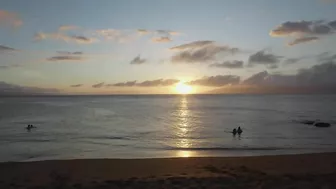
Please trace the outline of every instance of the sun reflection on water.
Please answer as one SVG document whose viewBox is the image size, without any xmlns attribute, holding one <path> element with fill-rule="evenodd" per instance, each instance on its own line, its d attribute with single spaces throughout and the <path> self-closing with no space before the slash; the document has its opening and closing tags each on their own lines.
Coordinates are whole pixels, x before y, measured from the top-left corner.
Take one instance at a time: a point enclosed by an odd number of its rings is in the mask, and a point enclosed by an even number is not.
<svg viewBox="0 0 336 189">
<path fill-rule="evenodd" d="M 188 108 L 188 100 L 186 96 L 182 97 L 179 103 L 177 115 L 177 122 L 176 126 L 175 133 L 177 137 L 176 142 L 176 147 L 179 148 L 188 148 L 192 147 L 192 142 L 190 139 L 190 130 L 191 132 L 190 124 L 190 120 L 191 114 L 189 109 Z M 178 150 L 176 156 L 181 157 L 190 157 L 191 155 L 190 151 L 182 150 L 179 151 Z"/>
</svg>

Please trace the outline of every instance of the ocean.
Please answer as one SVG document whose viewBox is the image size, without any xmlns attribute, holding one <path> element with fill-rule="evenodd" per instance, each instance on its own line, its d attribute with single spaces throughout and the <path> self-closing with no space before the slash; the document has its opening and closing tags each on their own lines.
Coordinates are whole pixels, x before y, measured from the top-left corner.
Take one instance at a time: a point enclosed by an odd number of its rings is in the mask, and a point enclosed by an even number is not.
<svg viewBox="0 0 336 189">
<path fill-rule="evenodd" d="M 212 156 L 245 156 L 279 154 L 288 154 L 336 151 L 336 95 L 117 95 L 113 96 L 83 96 L 7 97 L 0 98 L 0 161 L 30 161 L 56 159 L 106 158 L 148 158 L 171 157 Z M 328 128 L 319 128 L 297 122 L 301 120 L 315 120 L 316 118 L 333 124 Z M 233 136 L 231 131 L 239 126 L 244 130 L 241 136 Z M 33 124 L 36 128 L 29 130 L 25 129 L 28 124 Z"/>
</svg>

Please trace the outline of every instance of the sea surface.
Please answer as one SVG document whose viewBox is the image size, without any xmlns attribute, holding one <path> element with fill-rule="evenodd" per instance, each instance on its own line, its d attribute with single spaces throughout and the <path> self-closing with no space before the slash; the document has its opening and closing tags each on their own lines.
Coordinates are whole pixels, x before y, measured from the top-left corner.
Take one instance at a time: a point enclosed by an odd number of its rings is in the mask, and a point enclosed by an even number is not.
<svg viewBox="0 0 336 189">
<path fill-rule="evenodd" d="M 0 97 L 0 161 L 30 161 L 54 159 L 103 158 L 145 158 L 168 157 L 212 156 L 243 156 L 277 154 L 288 154 L 318 152 L 336 151 L 336 95 L 146 95 L 135 95 L 121 96 L 76 96 L 46 97 Z M 296 121 L 318 119 L 332 123 L 330 128 L 317 128 L 313 126 L 301 124 Z M 230 132 L 239 125 L 243 130 L 242 136 L 233 136 Z M 29 131 L 24 128 L 30 123 L 37 127 Z"/>
</svg>

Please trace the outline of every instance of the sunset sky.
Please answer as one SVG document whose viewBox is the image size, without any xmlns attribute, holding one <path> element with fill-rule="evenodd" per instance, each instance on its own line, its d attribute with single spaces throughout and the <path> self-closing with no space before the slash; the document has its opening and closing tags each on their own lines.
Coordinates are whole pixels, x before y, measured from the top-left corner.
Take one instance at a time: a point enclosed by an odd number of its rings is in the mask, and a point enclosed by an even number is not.
<svg viewBox="0 0 336 189">
<path fill-rule="evenodd" d="M 298 89 L 319 89 L 327 90 L 336 88 L 336 1 L 332 0 L 202 0 L 171 0 L 167 1 L 149 0 L 101 0 L 97 1 L 67 0 L 50 1 L 40 0 L 27 1 L 21 0 L 0 0 L 0 93 L 48 93 L 81 94 L 150 93 L 175 93 L 174 86 L 181 81 L 192 86 L 194 93 L 213 92 L 222 93 L 253 87 L 263 90 L 265 88 L 277 88 L 276 91 Z"/>
</svg>

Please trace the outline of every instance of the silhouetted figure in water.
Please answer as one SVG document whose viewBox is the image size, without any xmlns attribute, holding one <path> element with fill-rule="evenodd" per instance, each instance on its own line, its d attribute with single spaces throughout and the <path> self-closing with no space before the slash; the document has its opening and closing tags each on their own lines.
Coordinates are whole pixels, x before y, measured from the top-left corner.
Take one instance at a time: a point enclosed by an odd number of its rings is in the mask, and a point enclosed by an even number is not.
<svg viewBox="0 0 336 189">
<path fill-rule="evenodd" d="M 232 132 L 233 135 L 235 136 L 237 133 L 237 129 L 235 127 Z"/>
<path fill-rule="evenodd" d="M 241 135 L 243 131 L 239 126 L 237 130 L 238 135 Z"/>
<path fill-rule="evenodd" d="M 30 124 L 25 128 L 30 131 L 30 129 L 35 128 L 33 125 Z"/>
</svg>

